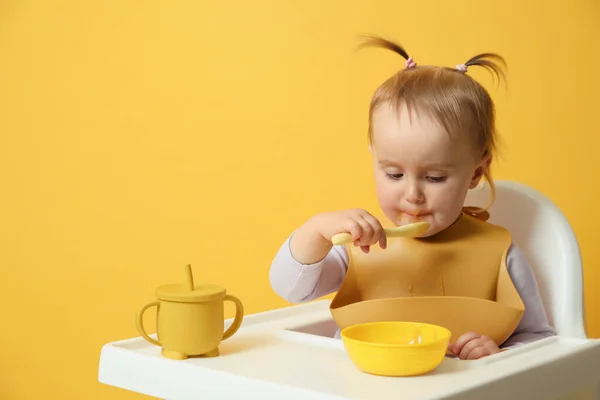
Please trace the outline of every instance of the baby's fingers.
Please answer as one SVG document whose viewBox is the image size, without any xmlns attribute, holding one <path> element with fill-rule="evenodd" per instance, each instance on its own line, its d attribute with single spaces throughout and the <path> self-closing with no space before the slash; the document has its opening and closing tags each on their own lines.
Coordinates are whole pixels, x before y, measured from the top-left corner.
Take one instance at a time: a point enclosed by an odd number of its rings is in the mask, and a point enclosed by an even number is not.
<svg viewBox="0 0 600 400">
<path fill-rule="evenodd" d="M 362 246 L 369 246 L 373 243 L 374 229 L 369 222 L 364 216 L 360 216 L 355 219 L 360 226 L 362 231 L 361 236 L 358 243 Z"/>
<path fill-rule="evenodd" d="M 465 344 L 462 348 L 459 354 L 458 353 L 459 358 L 464 360 L 471 359 L 474 355 L 478 354 L 483 350 L 485 350 L 485 347 L 483 347 L 481 341 L 478 339 L 473 339 Z"/>
<path fill-rule="evenodd" d="M 353 242 L 356 246 L 358 240 L 361 238 L 363 230 L 362 229 L 361 225 L 356 220 L 352 219 L 347 222 L 347 232 L 351 234 Z"/>
<path fill-rule="evenodd" d="M 369 224 L 372 229 L 373 233 L 371 239 L 371 245 L 379 242 L 380 248 L 385 249 L 387 245 L 387 238 L 385 234 L 384 229 L 378 219 L 371 215 L 369 213 L 363 217 Z"/>
<path fill-rule="evenodd" d="M 363 252 L 368 253 L 370 249 L 370 240 L 369 238 L 372 234 L 371 229 L 367 221 L 360 217 L 356 217 L 356 219 L 353 219 L 349 222 L 348 229 L 352 236 L 353 244 L 356 246 L 360 246 Z"/>
<path fill-rule="evenodd" d="M 481 336 L 480 335 L 474 332 L 467 332 L 463 334 L 462 334 L 452 346 L 451 350 L 454 354 L 458 355 L 462 352 L 463 348 L 467 343 L 479 338 Z"/>
</svg>

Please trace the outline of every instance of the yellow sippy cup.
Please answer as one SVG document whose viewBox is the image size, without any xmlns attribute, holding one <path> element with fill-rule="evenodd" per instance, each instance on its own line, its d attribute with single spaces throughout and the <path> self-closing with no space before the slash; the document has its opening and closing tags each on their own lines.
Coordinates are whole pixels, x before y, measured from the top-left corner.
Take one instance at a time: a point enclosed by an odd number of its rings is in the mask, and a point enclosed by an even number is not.
<svg viewBox="0 0 600 400">
<path fill-rule="evenodd" d="M 194 285 L 191 265 L 186 265 L 186 271 L 187 279 L 185 284 L 169 284 L 158 287 L 155 294 L 158 300 L 146 304 L 137 312 L 136 319 L 137 330 L 145 340 L 162 348 L 161 354 L 165 357 L 172 359 L 181 360 L 195 356 L 215 357 L 219 355 L 218 347 L 221 341 L 228 339 L 240 328 L 243 317 L 243 304 L 237 297 L 227 294 L 225 288 L 213 284 Z M 145 311 L 152 306 L 157 306 L 157 332 L 158 340 L 151 339 L 145 331 L 143 324 L 143 316 Z M 235 304 L 236 312 L 233 322 L 229 328 L 224 332 L 224 301 L 231 301 Z"/>
</svg>

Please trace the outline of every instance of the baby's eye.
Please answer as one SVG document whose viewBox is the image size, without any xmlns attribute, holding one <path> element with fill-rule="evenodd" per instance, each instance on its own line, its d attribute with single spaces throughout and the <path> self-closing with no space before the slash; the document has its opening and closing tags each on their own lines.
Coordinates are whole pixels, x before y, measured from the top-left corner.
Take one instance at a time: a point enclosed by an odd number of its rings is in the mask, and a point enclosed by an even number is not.
<svg viewBox="0 0 600 400">
<path fill-rule="evenodd" d="M 394 180 L 397 180 L 403 177 L 403 175 L 402 173 L 398 173 L 394 174 L 386 173 L 387 177 Z"/>
<path fill-rule="evenodd" d="M 438 177 L 428 176 L 427 179 L 432 182 L 435 183 L 440 183 L 445 181 L 447 177 L 443 176 L 442 177 Z"/>
</svg>

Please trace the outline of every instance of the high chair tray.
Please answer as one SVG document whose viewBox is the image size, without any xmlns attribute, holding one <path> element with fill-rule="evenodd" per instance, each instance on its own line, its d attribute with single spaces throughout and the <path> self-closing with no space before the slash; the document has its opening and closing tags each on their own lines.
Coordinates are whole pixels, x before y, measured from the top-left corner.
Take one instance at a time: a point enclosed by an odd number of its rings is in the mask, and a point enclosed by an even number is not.
<svg viewBox="0 0 600 400">
<path fill-rule="evenodd" d="M 329 311 L 329 299 L 245 316 L 242 326 L 235 335 L 221 343 L 219 358 L 192 358 L 181 361 L 167 359 L 161 356 L 160 349 L 140 337 L 109 343 L 102 347 L 99 368 L 99 381 L 105 384 L 164 399 L 283 399 L 288 400 L 305 399 L 459 399 L 463 400 L 500 399 L 598 399 L 600 384 L 600 340 L 553 337 L 475 361 L 466 361 L 447 357 L 436 370 L 426 375 L 416 377 L 396 378 L 374 376 L 359 371 L 348 357 L 340 339 L 331 338 L 336 329 Z"/>
</svg>

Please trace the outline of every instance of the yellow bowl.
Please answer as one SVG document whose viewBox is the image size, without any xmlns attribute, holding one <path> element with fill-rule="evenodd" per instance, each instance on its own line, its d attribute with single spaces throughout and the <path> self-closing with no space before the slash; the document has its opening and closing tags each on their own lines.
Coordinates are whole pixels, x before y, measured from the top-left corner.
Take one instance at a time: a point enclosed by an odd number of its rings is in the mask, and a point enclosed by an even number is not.
<svg viewBox="0 0 600 400">
<path fill-rule="evenodd" d="M 341 337 L 348 355 L 357 368 L 364 372 L 376 375 L 389 376 L 408 376 L 424 374 L 433 370 L 444 360 L 451 335 L 450 331 L 443 327 L 435 325 L 415 322 L 391 321 L 387 322 L 374 322 L 355 325 L 344 328 L 341 332 Z"/>
</svg>

